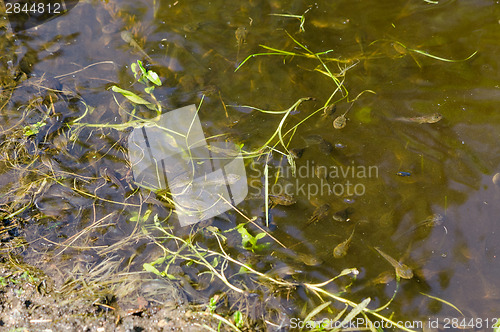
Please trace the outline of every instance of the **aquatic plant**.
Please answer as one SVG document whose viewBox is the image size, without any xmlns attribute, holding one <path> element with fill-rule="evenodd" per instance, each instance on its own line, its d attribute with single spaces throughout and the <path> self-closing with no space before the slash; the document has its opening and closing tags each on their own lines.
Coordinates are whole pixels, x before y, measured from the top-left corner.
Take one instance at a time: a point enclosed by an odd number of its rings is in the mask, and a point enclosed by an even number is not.
<svg viewBox="0 0 500 332">
<path fill-rule="evenodd" d="M 216 248 L 210 249 L 205 244 L 194 242 L 195 234 L 191 234 L 186 240 L 176 235 L 170 230 L 164 227 L 156 215 L 154 223 L 146 228 L 151 240 L 163 250 L 164 256 L 153 264 L 160 262 L 168 267 L 176 261 L 189 262 L 199 269 L 199 275 L 208 274 L 213 278 L 217 278 L 227 286 L 230 292 L 234 292 L 242 295 L 246 294 L 257 285 L 244 284 L 238 285 L 235 280 L 236 275 L 230 275 L 231 266 L 237 267 L 246 274 L 252 275 L 270 288 L 276 287 L 287 290 L 292 291 L 298 287 L 303 287 L 311 293 L 316 295 L 322 303 L 310 311 L 303 322 L 311 321 L 317 314 L 329 308 L 334 302 L 341 303 L 345 306 L 335 317 L 331 322 L 340 322 L 344 325 L 360 314 L 367 322 L 371 322 L 369 315 L 405 331 L 412 331 L 391 319 L 378 313 L 388 306 L 390 302 L 376 309 L 369 309 L 368 305 L 371 301 L 368 297 L 360 303 L 351 301 L 341 295 L 332 293 L 324 288 L 336 279 L 350 276 L 355 279 L 359 272 L 356 268 L 345 269 L 338 275 L 322 283 L 311 283 L 299 281 L 287 281 L 275 278 L 265 273 L 260 272 L 253 267 L 232 257 L 228 252 L 229 248 L 224 235 L 215 227 L 209 227 L 205 229 L 216 241 Z M 207 314 L 221 320 L 221 317 L 215 314 L 215 306 L 212 300 L 209 304 Z M 173 251 L 167 243 L 177 243 L 178 249 Z M 152 272 L 161 276 L 166 276 L 157 269 L 153 270 L 146 268 Z M 229 325 L 227 319 L 221 321 Z M 155 235 L 159 231 L 163 236 Z M 331 299 L 327 302 L 324 297 Z M 242 327 L 235 323 L 236 327 Z M 372 325 L 371 330 L 375 331 Z"/>
<path fill-rule="evenodd" d="M 236 249 L 242 249 L 254 254 L 271 249 L 270 244 L 260 242 L 267 236 L 283 247 L 284 245 L 263 229 L 255 234 L 249 226 L 261 227 L 256 219 L 244 216 L 247 222 L 239 225 L 225 233 L 211 226 L 204 229 L 216 243 L 215 247 L 197 240 L 196 233 L 183 237 L 176 235 L 165 223 L 171 215 L 162 220 L 156 214 L 151 222 L 153 210 L 144 207 L 142 197 L 138 203 L 112 201 L 77 185 L 77 174 L 67 181 L 69 175 L 62 170 L 57 170 L 49 164 L 50 172 L 32 171 L 41 177 L 21 189 L 40 192 L 54 183 L 96 201 L 105 202 L 132 209 L 128 221 L 134 226 L 132 234 L 110 247 L 99 249 L 99 254 L 107 258 L 89 269 L 88 275 L 76 270 L 74 279 L 66 284 L 63 291 L 75 289 L 86 292 L 98 292 L 103 285 L 114 285 L 122 281 L 130 280 L 131 273 L 124 273 L 121 268 L 123 260 L 112 254 L 129 243 L 147 238 L 162 248 L 163 256 L 142 265 L 143 271 L 133 274 L 139 278 L 149 274 L 168 280 L 178 280 L 178 276 L 170 268 L 179 263 L 197 267 L 200 275 L 208 275 L 223 282 L 232 293 L 248 296 L 262 285 L 268 289 L 278 289 L 290 295 L 300 288 L 317 297 L 316 307 L 304 309 L 305 322 L 310 321 L 325 311 L 337 322 L 345 323 L 359 316 L 386 321 L 406 331 L 410 330 L 396 324 L 390 314 L 388 318 L 378 313 L 387 307 L 396 295 L 396 291 L 388 303 L 375 309 L 370 309 L 371 299 L 367 297 L 358 303 L 350 300 L 345 292 L 335 293 L 327 286 L 339 279 L 355 279 L 358 273 L 356 268 L 345 269 L 338 275 L 324 282 L 312 283 L 302 280 L 303 276 L 297 276 L 294 281 L 280 279 L 234 257 L 230 250 L 235 249 L 228 244 L 226 233 L 241 238 L 241 245 Z M 293 57 L 300 57 L 316 62 L 317 66 L 314 71 L 332 80 L 334 88 L 322 107 L 306 115 L 295 123 L 290 115 L 311 97 L 300 98 L 287 109 L 276 111 L 266 110 L 251 106 L 246 107 L 272 116 L 279 116 L 277 127 L 256 150 L 243 152 L 245 158 L 267 157 L 264 167 L 265 189 L 264 202 L 266 223 L 268 227 L 269 207 L 269 162 L 271 154 L 276 153 L 287 159 L 291 169 L 295 169 L 295 162 L 289 148 L 293 137 L 300 125 L 331 105 L 345 100 L 352 104 L 364 91 L 352 100 L 348 99 L 349 93 L 344 84 L 346 73 L 359 62 L 357 58 L 343 59 L 329 57 L 333 50 L 313 52 L 288 33 L 293 42 L 303 51 L 282 50 L 276 47 L 261 45 L 267 52 L 249 55 L 238 67 L 236 71 L 253 58 L 259 56 L 283 56 L 283 62 L 293 61 Z M 82 128 L 92 128 L 124 130 L 128 128 L 154 124 L 156 118 L 145 119 L 136 115 L 136 108 L 145 107 L 158 117 L 162 112 L 162 105 L 154 95 L 155 86 L 162 85 L 157 73 L 146 68 L 140 60 L 130 66 L 146 95 L 113 85 L 110 90 L 125 98 L 133 107 L 132 111 L 121 110 L 129 116 L 130 120 L 120 124 L 100 123 L 85 123 L 86 116 L 95 111 L 92 107 L 85 104 L 85 113 L 68 123 L 72 133 L 71 138 L 75 143 Z M 74 234 L 61 243 L 55 243 L 57 256 L 72 248 L 82 250 L 78 241 L 95 231 L 117 215 L 111 214 L 96 219 L 81 231 Z M 236 310 L 230 315 L 221 316 L 217 312 L 217 299 L 211 297 L 206 314 L 214 317 L 234 330 L 238 331 L 250 323 L 244 312 Z M 418 54 L 438 60 L 452 62 L 467 60 L 476 53 L 463 60 L 447 60 L 416 49 L 409 48 L 399 42 L 392 42 L 409 55 Z M 22 133 L 25 137 L 38 134 L 45 124 L 44 119 L 32 125 L 23 126 Z M 7 218 L 11 218 L 25 211 L 32 203 L 25 201 L 22 206 L 12 205 Z M 304 30 L 303 26 L 305 19 L 304 12 L 302 16 L 282 14 L 275 15 L 300 19 L 300 30 Z M 155 191 L 168 204 L 172 204 L 171 193 Z M 248 283 L 242 282 L 239 278 L 243 272 L 250 277 Z M 27 170 L 31 164 L 16 163 L 18 169 Z M 336 311 L 339 304 L 344 306 L 343 310 Z M 332 69 L 332 63 L 338 67 L 338 72 Z M 131 257 L 126 265 L 129 269 L 132 261 Z M 198 110 L 204 101 L 202 97 Z M 271 322 L 277 326 L 281 322 Z"/>
<path fill-rule="evenodd" d="M 418 60 L 413 54 L 417 54 L 425 56 L 440 61 L 453 63 L 462 62 L 466 61 L 470 59 L 478 53 L 478 51 L 473 52 L 472 54 L 463 59 L 458 59 L 458 60 L 446 58 L 431 54 L 426 51 L 408 47 L 400 41 L 394 40 L 379 39 L 370 43 L 369 46 L 382 42 L 382 43 L 389 44 L 402 56 L 409 54 L 415 62 L 420 69 L 422 66 Z"/>
<path fill-rule="evenodd" d="M 305 32 L 304 23 L 305 25 L 305 14 L 311 10 L 311 7 L 310 6 L 302 15 L 286 14 L 275 14 L 277 13 L 269 14 L 270 15 L 280 17 L 290 18 L 294 18 L 299 20 L 300 21 L 299 32 Z"/>
</svg>

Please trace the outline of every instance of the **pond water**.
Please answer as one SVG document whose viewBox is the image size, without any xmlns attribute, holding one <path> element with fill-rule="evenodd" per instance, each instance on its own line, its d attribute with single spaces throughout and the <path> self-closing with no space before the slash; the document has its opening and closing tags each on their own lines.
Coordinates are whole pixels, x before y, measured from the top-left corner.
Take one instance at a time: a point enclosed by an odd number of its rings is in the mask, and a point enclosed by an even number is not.
<svg viewBox="0 0 500 332">
<path fill-rule="evenodd" d="M 1 36 L 2 96 L 0 109 L 1 151 L 0 188 L 2 209 L 23 219 L 22 235 L 27 242 L 15 250 L 29 263 L 50 269 L 68 289 L 72 287 L 68 278 L 115 280 L 134 273 L 133 283 L 160 303 L 168 296 L 169 288 L 142 268 L 164 254 L 151 230 L 147 237 L 141 228 L 156 215 L 181 238 L 186 238 L 191 230 L 212 226 L 227 231 L 246 221 L 236 210 L 192 227 L 179 228 L 167 202 L 136 190 L 128 180 L 131 176 L 127 142 L 130 129 L 118 126 L 132 119 L 132 106 L 110 88 L 115 85 L 149 98 L 134 78 L 130 65 L 138 60 L 147 61 L 163 82 L 153 93 L 164 112 L 196 103 L 205 137 L 218 137 L 239 145 L 249 155 L 268 143 L 280 151 L 245 158 L 249 192 L 246 200 L 236 208 L 272 235 L 256 243 L 271 242 L 271 247 L 252 251 L 241 248 L 241 235 L 236 231 L 226 233 L 230 253 L 264 273 L 295 282 L 323 282 L 352 267 L 360 272 L 325 286 L 326 290 L 358 303 L 369 297 L 372 310 L 395 298 L 380 314 L 404 321 L 428 321 L 429 317 L 475 319 L 490 323 L 499 316 L 500 284 L 499 279 L 500 183 L 492 180 L 500 170 L 500 117 L 496 108 L 500 99 L 499 70 L 500 4 L 492 1 L 318 1 L 312 6 L 299 1 L 81 1 L 66 14 L 34 28 Z M 284 312 L 286 318 L 303 318 L 322 301 L 308 289 L 300 286 L 291 293 L 263 293 L 281 304 L 264 305 Z M 413 278 L 372 283 L 382 273 L 396 270 L 374 247 L 412 268 Z M 189 300 L 204 303 L 215 293 L 228 290 L 222 282 L 197 288 L 184 281 Z M 296 199 L 296 204 L 273 206 L 265 213 L 265 168 L 269 193 L 277 196 L 285 190 Z M 334 259 L 333 248 L 353 235 L 346 256 Z M 316 317 L 334 318 L 344 305 L 335 302 Z M 181 265 L 184 280 L 199 280 L 198 270 Z M 296 174 L 286 159 L 287 149 L 301 150 L 301 157 L 294 159 Z M 291 324 L 253 312 L 253 316 L 269 318 L 268 330 Z M 307 98 L 282 121 L 284 113 L 266 113 L 255 110 L 285 111 L 302 98 Z M 245 300 L 229 298 L 251 317 L 244 304 L 254 303 L 249 295 Z M 157 114 L 144 107 L 137 109 L 135 115 L 150 119 Z M 116 287 L 108 291 L 123 299 L 133 292 Z M 268 142 L 282 123 L 285 148 L 276 137 Z M 347 124 L 336 130 L 332 122 L 344 113 Z M 216 244 L 210 235 L 196 239 L 210 247 Z M 335 113 L 325 115 L 322 108 L 335 104 Z M 246 228 L 253 234 L 262 232 L 250 222 Z M 246 57 L 259 53 L 278 53 L 278 49 L 289 53 Z M 429 120 L 437 112 L 443 117 L 436 122 Z M 239 275 L 241 284 L 255 281 Z M 325 205 L 321 217 L 310 219 Z M 289 130 L 307 117 L 290 136 Z M 34 135 L 25 134 L 29 125 Z M 123 38 L 126 30 L 133 39 Z M 93 126 L 74 126 L 78 122 Z"/>
</svg>

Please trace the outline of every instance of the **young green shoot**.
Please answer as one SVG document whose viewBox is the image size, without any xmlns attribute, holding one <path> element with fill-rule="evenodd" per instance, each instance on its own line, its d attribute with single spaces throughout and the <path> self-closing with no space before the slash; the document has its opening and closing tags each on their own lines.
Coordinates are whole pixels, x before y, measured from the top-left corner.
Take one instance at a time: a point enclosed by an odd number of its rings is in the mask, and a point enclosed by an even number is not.
<svg viewBox="0 0 500 332">
<path fill-rule="evenodd" d="M 251 235 L 245 227 L 245 224 L 241 224 L 236 227 L 237 230 L 240 234 L 242 238 L 242 247 L 253 252 L 264 250 L 270 246 L 270 243 L 266 242 L 266 243 L 257 244 L 257 241 L 267 235 L 265 232 L 258 233 L 256 236 Z"/>
<path fill-rule="evenodd" d="M 38 134 L 40 130 L 40 128 L 44 127 L 46 124 L 46 122 L 44 121 L 40 121 L 34 124 L 25 126 L 23 131 L 24 136 L 28 137 L 34 135 Z"/>
<path fill-rule="evenodd" d="M 372 45 L 378 42 L 386 41 L 392 42 L 395 46 L 400 47 L 410 53 L 415 53 L 431 58 L 441 61 L 446 62 L 456 63 L 457 62 L 463 62 L 468 60 L 478 53 L 478 51 L 473 52 L 472 54 L 465 58 L 456 60 L 454 59 L 449 59 L 438 56 L 428 53 L 428 52 L 416 49 L 410 48 L 398 41 L 382 40 L 376 40 L 371 43 L 368 45 Z M 420 65 L 417 61 L 417 66 L 418 64 L 420 68 Z"/>
<path fill-rule="evenodd" d="M 148 82 L 150 82 L 157 86 L 161 86 L 162 84 L 160 79 L 157 73 L 151 70 L 146 70 L 143 65 L 142 61 L 138 60 L 137 59 L 137 63 L 131 63 L 131 70 L 133 71 L 134 75 L 139 82 L 148 85 Z M 150 93 L 154 90 L 154 86 L 149 86 L 145 88 L 146 93 Z"/>
<path fill-rule="evenodd" d="M 305 32 L 304 23 L 305 25 L 305 15 L 309 10 L 310 12 L 311 8 L 308 8 L 302 15 L 284 14 L 275 14 L 273 13 L 268 15 L 275 16 L 289 18 L 295 18 L 299 20 L 300 21 L 299 32 Z"/>
</svg>

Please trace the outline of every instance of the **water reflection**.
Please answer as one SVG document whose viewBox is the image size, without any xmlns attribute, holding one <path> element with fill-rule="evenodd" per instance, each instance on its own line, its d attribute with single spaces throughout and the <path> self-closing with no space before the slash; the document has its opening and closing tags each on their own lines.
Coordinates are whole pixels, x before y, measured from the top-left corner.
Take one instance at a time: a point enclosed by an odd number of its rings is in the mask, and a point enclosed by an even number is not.
<svg viewBox="0 0 500 332">
<path fill-rule="evenodd" d="M 348 267 L 357 267 L 361 272 L 351 289 L 350 280 L 329 284 L 329 291 L 351 293 L 356 300 L 370 296 L 380 305 L 391 299 L 397 283 L 386 273 L 392 268 L 371 248 L 378 247 L 396 260 L 406 255 L 404 262 L 415 271 L 415 278 L 401 281 L 394 303 L 401 316 L 416 319 L 435 314 L 457 316 L 453 309 L 419 293 L 423 292 L 449 301 L 471 316 L 495 315 L 491 308 L 498 304 L 495 261 L 498 251 L 495 241 L 499 191 L 490 178 L 499 171 L 497 98 L 497 24 L 476 25 L 492 15 L 483 0 L 474 4 L 397 2 L 318 3 L 305 14 L 305 32 L 298 33 L 300 21 L 268 14 L 291 13 L 300 15 L 310 8 L 297 1 L 199 4 L 159 2 L 156 8 L 145 2 L 95 2 L 81 3 L 64 17 L 8 38 L 3 35 L 1 47 L 10 56 L 2 57 L 1 134 L 2 138 L 1 203 L 15 210 L 31 201 L 28 242 L 32 251 L 24 254 L 29 261 L 39 261 L 38 250 L 75 275 L 103 272 L 105 260 L 110 271 L 142 271 L 142 265 L 162 256 L 150 238 L 142 237 L 132 220 L 150 222 L 155 214 L 167 219 L 171 207 L 157 196 L 136 196 L 125 145 L 130 131 L 91 127 L 70 131 L 68 123 L 84 114 L 86 123 L 120 125 L 136 116 L 153 117 L 147 108 L 133 108 L 107 89 L 111 83 L 142 93 L 127 66 L 139 59 L 149 58 L 150 65 L 160 76 L 164 84 L 154 92 L 166 111 L 205 99 L 199 113 L 207 137 L 227 133 L 247 151 L 260 147 L 272 134 L 282 118 L 246 108 L 244 104 L 268 110 L 284 110 L 301 97 L 315 97 L 289 115 L 286 130 L 323 106 L 332 92 L 332 81 L 320 72 L 316 60 L 293 57 L 253 57 L 235 74 L 234 69 L 247 55 L 261 51 L 260 44 L 295 52 L 296 46 L 281 29 L 285 29 L 313 51 L 332 49 L 336 57 L 350 63 L 360 62 L 347 71 L 345 82 L 350 98 L 369 88 L 377 94 L 364 94 L 353 104 L 338 102 L 335 116 L 317 114 L 298 128 L 288 148 L 296 150 L 296 167 L 377 167 L 377 176 L 335 176 L 310 169 L 310 176 L 293 176 L 291 172 L 273 173 L 270 182 L 295 191 L 292 199 L 278 201 L 269 211 L 271 233 L 288 249 L 276 245 L 254 265 L 283 279 L 323 282 Z M 263 168 L 287 170 L 289 161 L 277 152 L 272 159 L 258 158 L 248 165 L 251 197 L 237 208 L 265 224 Z M 286 304 L 289 316 L 298 315 L 304 303 L 309 310 L 317 305 L 314 295 L 300 288 L 292 303 L 274 297 L 276 308 Z M 417 49 L 461 60 L 477 49 L 481 52 L 469 61 L 452 63 L 398 51 L 390 41 L 397 40 Z M 417 117 L 437 113 L 444 115 L 439 122 L 423 124 L 394 121 L 401 117 Z M 336 261 L 331 253 L 336 245 L 350 237 L 356 224 L 356 232 L 344 257 Z M 363 194 L 332 192 L 334 182 L 347 189 L 347 181 L 364 187 Z M 234 227 L 239 215 L 230 213 L 228 218 L 211 220 L 211 224 L 226 230 Z M 202 302 L 210 297 L 215 289 L 201 286 L 188 296 Z M 181 267 L 187 286 L 203 281 L 191 267 Z M 419 227 L 420 223 L 436 213 L 445 217 L 442 225 Z M 14 128 L 46 122 L 31 138 Z M 342 130 L 334 130 L 333 119 L 347 111 Z M 150 294 L 152 286 L 167 294 L 167 285 L 150 283 L 142 292 Z M 37 182 L 25 196 L 17 187 Z M 312 193 L 328 182 L 330 190 Z M 27 159 L 11 163 L 21 153 Z M 400 178 L 397 172 L 407 172 L 412 175 Z M 249 32 L 239 39 L 237 30 Z M 330 69 L 342 71 L 329 61 Z M 22 113 L 21 105 L 32 105 Z"/>
</svg>

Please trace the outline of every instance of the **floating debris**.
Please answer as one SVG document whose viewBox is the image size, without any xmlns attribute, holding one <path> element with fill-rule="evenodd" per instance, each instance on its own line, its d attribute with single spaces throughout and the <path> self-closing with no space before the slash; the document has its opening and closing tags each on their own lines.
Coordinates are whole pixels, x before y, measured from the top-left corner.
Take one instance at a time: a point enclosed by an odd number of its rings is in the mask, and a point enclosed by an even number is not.
<svg viewBox="0 0 500 332">
<path fill-rule="evenodd" d="M 493 176 L 492 181 L 496 186 L 500 186 L 500 173 L 497 173 Z"/>
<path fill-rule="evenodd" d="M 427 218 L 423 221 L 418 224 L 417 226 L 419 226 L 432 227 L 441 225 L 444 221 L 444 219 L 443 215 L 439 214 L 433 214 Z"/>
<path fill-rule="evenodd" d="M 396 175 L 403 177 L 407 177 L 411 176 L 411 173 L 409 172 L 399 171 L 401 172 L 397 172 Z"/>
</svg>

